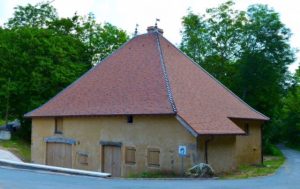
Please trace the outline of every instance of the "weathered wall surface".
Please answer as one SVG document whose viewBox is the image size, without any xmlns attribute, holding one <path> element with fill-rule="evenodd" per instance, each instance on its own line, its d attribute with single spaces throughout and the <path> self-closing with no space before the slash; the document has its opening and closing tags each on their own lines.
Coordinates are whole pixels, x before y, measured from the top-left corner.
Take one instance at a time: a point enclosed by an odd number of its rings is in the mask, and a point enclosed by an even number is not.
<svg viewBox="0 0 300 189">
<path fill-rule="evenodd" d="M 247 123 L 249 130 L 248 135 L 244 135 L 236 136 L 236 157 L 237 163 L 238 165 L 249 164 L 257 164 L 261 163 L 261 151 L 262 147 L 261 140 L 261 127 L 263 122 L 255 120 L 235 120 L 234 122 L 243 129 L 245 129 Z"/>
<path fill-rule="evenodd" d="M 205 141 L 209 140 L 207 147 L 207 151 L 208 163 L 214 168 L 216 172 L 227 172 L 236 169 L 239 165 L 254 164 L 261 164 L 261 126 L 263 122 L 255 120 L 239 120 L 235 119 L 234 121 L 238 126 L 244 130 L 246 130 L 246 124 L 248 124 L 248 135 L 232 135 L 224 136 L 226 135 L 204 136 L 198 138 L 200 153 L 200 157 L 201 162 L 205 162 Z"/>
<path fill-rule="evenodd" d="M 32 140 L 31 147 L 31 159 L 34 163 L 45 164 L 46 162 L 46 143 L 44 142 L 44 138 L 50 136 L 52 136 L 54 132 L 54 119 L 48 118 L 44 118 L 42 119 L 33 119 L 32 122 L 32 127 L 31 142 Z"/>
<path fill-rule="evenodd" d="M 100 141 L 117 142 L 122 142 L 122 163 L 121 172 L 123 177 L 133 173 L 147 171 L 169 171 L 180 172 L 181 164 L 181 160 L 178 155 L 178 145 L 184 145 L 188 146 L 188 156 L 184 158 L 184 169 L 189 168 L 196 162 L 196 138 L 191 135 L 184 127 L 180 125 L 174 116 L 134 116 L 134 120 L 132 124 L 127 123 L 127 117 L 123 116 L 113 116 L 109 117 L 95 117 L 63 118 L 63 136 L 67 138 L 72 138 L 76 140 L 76 144 L 73 147 L 73 168 L 76 168 L 88 170 L 101 171 L 101 148 Z M 54 119 L 46 118 L 34 118 L 32 122 L 32 160 L 36 163 L 45 163 L 46 145 L 44 138 L 54 135 Z M 147 148 L 156 148 L 160 149 L 160 168 L 147 166 Z M 124 159 L 126 146 L 131 146 L 136 148 L 136 164 L 132 165 L 126 165 Z M 88 154 L 88 164 L 83 165 L 78 162 L 78 153 Z"/>
<path fill-rule="evenodd" d="M 75 139 L 76 143 L 72 148 L 72 164 L 73 168 L 98 171 L 102 170 L 101 148 L 100 141 L 115 142 L 122 142 L 121 151 L 122 155 L 121 170 L 122 176 L 127 176 L 138 172 L 151 171 L 172 171 L 179 173 L 181 169 L 181 159 L 178 155 L 178 145 L 186 145 L 188 148 L 188 156 L 184 158 L 184 169 L 189 168 L 196 163 L 201 162 L 205 162 L 205 140 L 210 139 L 208 143 L 208 163 L 212 165 L 216 172 L 226 172 L 234 169 L 243 164 L 257 164 L 261 162 L 261 126 L 262 122 L 253 120 L 234 120 L 234 122 L 244 130 L 247 122 L 249 130 L 249 135 L 209 136 L 202 136 L 198 137 L 198 142 L 173 116 L 134 116 L 134 120 L 132 124 L 127 123 L 127 117 L 123 116 L 112 116 L 110 117 L 94 117 L 64 118 L 63 123 L 63 137 Z M 43 139 L 54 135 L 54 126 L 55 122 L 53 118 L 34 118 L 32 122 L 32 162 L 46 164 L 46 144 Z M 160 167 L 149 167 L 147 164 L 147 148 L 156 148 L 160 149 Z M 136 164 L 125 164 L 125 147 L 136 147 Z M 79 153 L 88 154 L 88 164 L 83 164 L 79 163 L 78 158 Z"/>
<path fill-rule="evenodd" d="M 217 173 L 220 172 L 224 172 L 232 170 L 236 168 L 235 149 L 236 139 L 234 135 L 230 136 L 204 136 L 199 138 L 200 147 L 201 161 L 201 162 L 205 162 L 205 140 L 209 140 L 207 144 L 207 156 L 208 164 L 210 164 Z"/>
</svg>

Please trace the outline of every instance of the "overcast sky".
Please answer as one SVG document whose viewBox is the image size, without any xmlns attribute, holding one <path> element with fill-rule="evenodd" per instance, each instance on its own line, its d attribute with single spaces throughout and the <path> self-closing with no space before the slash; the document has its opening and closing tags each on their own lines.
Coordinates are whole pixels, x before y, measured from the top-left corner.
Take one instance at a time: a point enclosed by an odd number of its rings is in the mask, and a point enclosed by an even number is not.
<svg viewBox="0 0 300 189">
<path fill-rule="evenodd" d="M 95 14 L 96 18 L 99 22 L 108 22 L 116 26 L 125 30 L 130 34 L 134 33 L 135 25 L 139 23 L 139 33 L 145 33 L 147 26 L 154 25 L 156 17 L 160 19 L 159 25 L 164 31 L 164 36 L 177 45 L 180 43 L 181 37 L 180 32 L 181 28 L 181 18 L 187 14 L 187 9 L 191 8 L 195 13 L 204 14 L 207 8 L 215 7 L 226 1 L 224 0 L 55 0 L 52 4 L 57 10 L 60 17 L 71 17 L 76 11 L 80 15 L 85 15 L 92 11 Z M 293 47 L 300 49 L 300 27 L 299 20 L 300 10 L 299 1 L 295 0 L 240 0 L 236 2 L 236 8 L 240 10 L 245 10 L 249 5 L 258 3 L 267 4 L 278 12 L 279 12 L 283 23 L 292 31 L 293 35 L 291 39 L 291 43 Z M 6 22 L 13 14 L 14 10 L 13 8 L 18 5 L 25 5 L 28 3 L 34 4 L 41 1 L 39 0 L 0 0 L 0 25 Z M 298 60 L 289 68 L 292 72 L 298 67 L 300 60 L 300 53 L 297 53 Z"/>
</svg>

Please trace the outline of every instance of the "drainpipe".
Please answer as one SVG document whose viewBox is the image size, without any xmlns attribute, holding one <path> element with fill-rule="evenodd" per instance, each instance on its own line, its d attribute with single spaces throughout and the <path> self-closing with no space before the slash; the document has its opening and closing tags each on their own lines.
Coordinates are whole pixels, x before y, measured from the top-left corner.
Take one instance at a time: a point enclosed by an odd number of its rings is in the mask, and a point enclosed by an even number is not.
<svg viewBox="0 0 300 189">
<path fill-rule="evenodd" d="M 204 145 L 205 151 L 205 163 L 208 164 L 208 143 L 213 140 L 214 137 L 213 136 L 209 136 L 211 137 L 205 140 L 205 147 Z"/>
<path fill-rule="evenodd" d="M 262 166 L 264 162 L 263 159 L 263 126 L 262 123 L 260 127 L 261 133 L 261 145 L 260 143 L 261 149 L 261 162 Z"/>
<path fill-rule="evenodd" d="M 195 142 L 196 148 L 196 161 L 195 159 L 196 164 L 199 164 L 201 162 L 200 159 L 200 147 L 201 149 L 200 145 L 201 145 L 200 141 L 200 137 L 198 134 L 196 137 L 196 144 Z"/>
</svg>

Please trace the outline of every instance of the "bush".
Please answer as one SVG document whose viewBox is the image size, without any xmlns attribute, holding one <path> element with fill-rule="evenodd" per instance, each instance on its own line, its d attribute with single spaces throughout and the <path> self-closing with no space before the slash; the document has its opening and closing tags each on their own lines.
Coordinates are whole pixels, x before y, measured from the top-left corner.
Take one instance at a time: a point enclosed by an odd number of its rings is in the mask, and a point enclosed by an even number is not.
<svg viewBox="0 0 300 189">
<path fill-rule="evenodd" d="M 13 137 L 17 139 L 21 139 L 27 142 L 31 142 L 31 120 L 29 119 L 22 119 L 21 122 L 21 128 L 19 129 L 14 133 L 12 133 Z"/>
<path fill-rule="evenodd" d="M 273 144 L 269 143 L 265 143 L 267 144 L 264 144 L 263 149 L 264 155 L 279 156 L 281 155 L 281 151 Z"/>
</svg>

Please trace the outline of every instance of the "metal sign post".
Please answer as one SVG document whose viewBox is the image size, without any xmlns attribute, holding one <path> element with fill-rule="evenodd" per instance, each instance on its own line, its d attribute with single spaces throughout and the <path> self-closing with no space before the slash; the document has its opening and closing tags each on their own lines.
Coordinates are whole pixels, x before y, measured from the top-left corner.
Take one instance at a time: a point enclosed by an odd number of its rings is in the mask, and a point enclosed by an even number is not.
<svg viewBox="0 0 300 189">
<path fill-rule="evenodd" d="M 181 158 L 181 169 L 180 173 L 181 171 L 181 176 L 185 175 L 184 174 L 184 163 L 183 159 L 187 154 L 187 150 L 186 146 L 182 145 L 181 144 L 178 148 L 178 153 Z"/>
</svg>

